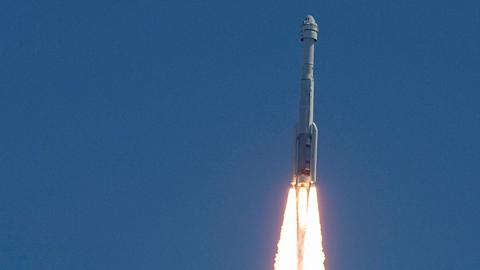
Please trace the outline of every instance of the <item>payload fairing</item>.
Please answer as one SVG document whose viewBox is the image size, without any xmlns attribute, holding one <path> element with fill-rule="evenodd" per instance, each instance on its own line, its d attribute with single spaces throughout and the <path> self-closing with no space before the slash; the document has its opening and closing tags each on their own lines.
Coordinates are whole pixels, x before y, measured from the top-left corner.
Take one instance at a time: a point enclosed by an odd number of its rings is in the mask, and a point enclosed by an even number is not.
<svg viewBox="0 0 480 270">
<path fill-rule="evenodd" d="M 301 29 L 301 40 L 303 43 L 303 63 L 301 81 L 299 112 L 299 117 L 295 131 L 295 137 L 293 153 L 293 176 L 292 185 L 298 187 L 303 186 L 308 187 L 316 182 L 317 146 L 318 130 L 313 120 L 314 96 L 314 80 L 313 76 L 314 54 L 314 45 L 317 40 L 318 31 L 318 27 L 313 16 L 309 15 L 303 22 Z"/>
</svg>

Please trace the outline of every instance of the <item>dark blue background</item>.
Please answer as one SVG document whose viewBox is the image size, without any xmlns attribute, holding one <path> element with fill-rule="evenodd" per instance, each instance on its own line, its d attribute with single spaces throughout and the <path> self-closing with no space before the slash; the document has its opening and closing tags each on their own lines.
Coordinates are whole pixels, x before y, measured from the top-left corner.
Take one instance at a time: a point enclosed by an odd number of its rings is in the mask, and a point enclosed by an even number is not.
<svg viewBox="0 0 480 270">
<path fill-rule="evenodd" d="M 253 1 L 8 1 L 1 2 L 0 11 L 0 269 L 222 269 L 271 269 L 289 180 L 292 131 L 296 120 L 301 60 L 299 26 L 306 13 L 314 14 L 321 28 L 316 57 L 316 119 L 320 132 L 318 181 L 328 270 L 368 269 L 479 269 L 480 190 L 480 4 L 476 1 L 348 1 Z"/>
</svg>

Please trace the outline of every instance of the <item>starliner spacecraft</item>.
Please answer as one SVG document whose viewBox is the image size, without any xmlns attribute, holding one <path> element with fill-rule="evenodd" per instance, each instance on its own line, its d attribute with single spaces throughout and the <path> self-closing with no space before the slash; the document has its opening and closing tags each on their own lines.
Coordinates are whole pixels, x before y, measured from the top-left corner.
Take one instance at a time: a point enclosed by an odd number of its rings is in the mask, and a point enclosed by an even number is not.
<svg viewBox="0 0 480 270">
<path fill-rule="evenodd" d="M 309 187 L 316 182 L 317 146 L 318 130 L 313 120 L 314 110 L 314 79 L 313 75 L 314 57 L 314 45 L 317 40 L 318 31 L 318 27 L 313 16 L 308 15 L 301 26 L 301 40 L 303 44 L 303 61 L 300 91 L 299 118 L 295 130 L 295 134 L 292 159 L 293 167 L 293 174 L 292 185 L 296 187 Z"/>
</svg>

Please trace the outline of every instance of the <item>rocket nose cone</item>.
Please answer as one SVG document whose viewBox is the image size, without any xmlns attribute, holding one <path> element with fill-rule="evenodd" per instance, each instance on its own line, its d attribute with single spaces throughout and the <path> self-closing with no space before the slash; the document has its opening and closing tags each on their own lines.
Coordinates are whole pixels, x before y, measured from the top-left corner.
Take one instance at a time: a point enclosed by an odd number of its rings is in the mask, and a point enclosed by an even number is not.
<svg viewBox="0 0 480 270">
<path fill-rule="evenodd" d="M 307 15 L 304 21 L 304 24 L 316 24 L 316 22 L 313 16 L 311 15 Z"/>
</svg>

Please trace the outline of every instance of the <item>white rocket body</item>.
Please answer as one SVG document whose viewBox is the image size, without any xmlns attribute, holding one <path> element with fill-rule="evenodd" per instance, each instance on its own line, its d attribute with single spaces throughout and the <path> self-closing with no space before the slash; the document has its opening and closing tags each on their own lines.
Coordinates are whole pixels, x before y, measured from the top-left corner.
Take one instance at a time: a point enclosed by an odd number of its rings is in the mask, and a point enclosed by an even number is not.
<svg viewBox="0 0 480 270">
<path fill-rule="evenodd" d="M 301 40 L 303 44 L 303 60 L 300 95 L 299 116 L 295 131 L 295 137 L 293 153 L 293 176 L 292 185 L 299 186 L 304 186 L 308 187 L 316 182 L 317 147 L 318 130 L 313 120 L 314 110 L 314 80 L 313 76 L 314 56 L 314 45 L 317 40 L 318 30 L 318 26 L 313 17 L 308 15 L 301 26 Z"/>
</svg>

